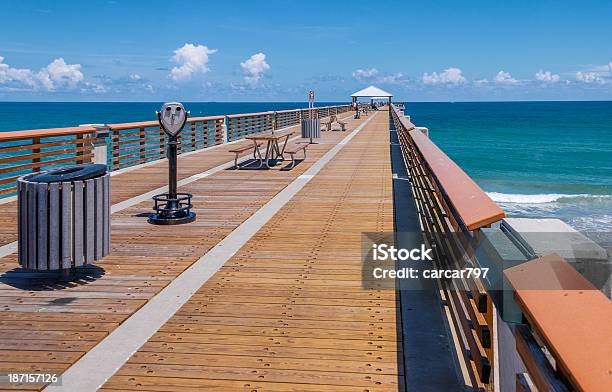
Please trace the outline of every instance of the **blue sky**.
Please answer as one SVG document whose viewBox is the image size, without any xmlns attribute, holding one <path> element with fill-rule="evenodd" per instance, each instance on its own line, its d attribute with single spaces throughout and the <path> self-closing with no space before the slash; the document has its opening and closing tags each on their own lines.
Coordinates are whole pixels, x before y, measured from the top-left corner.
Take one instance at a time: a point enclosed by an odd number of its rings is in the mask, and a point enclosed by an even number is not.
<svg viewBox="0 0 612 392">
<path fill-rule="evenodd" d="M 0 100 L 66 101 L 159 101 L 171 99 L 190 101 L 303 101 L 308 90 L 315 89 L 319 101 L 345 101 L 354 90 L 374 84 L 395 94 L 398 100 L 423 101 L 500 100 L 611 100 L 612 96 L 612 1 L 603 1 L 351 1 L 189 1 L 171 2 L 118 0 L 112 1 L 10 1 L 5 1 L 0 26 Z"/>
</svg>

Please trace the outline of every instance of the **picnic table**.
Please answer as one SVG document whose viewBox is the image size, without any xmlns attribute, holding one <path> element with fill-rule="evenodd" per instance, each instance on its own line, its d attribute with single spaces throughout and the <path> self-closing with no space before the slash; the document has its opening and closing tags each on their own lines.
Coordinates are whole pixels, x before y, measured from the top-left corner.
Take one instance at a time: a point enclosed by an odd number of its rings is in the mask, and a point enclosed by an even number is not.
<svg viewBox="0 0 612 392">
<path fill-rule="evenodd" d="M 276 161 L 280 156 L 280 160 L 284 160 L 283 154 L 287 145 L 289 137 L 295 132 L 281 132 L 267 131 L 245 136 L 245 139 L 253 141 L 255 150 L 259 158 L 260 162 L 259 169 L 265 165 L 267 168 L 271 168 L 270 161 L 272 160 Z M 262 158 L 260 148 L 266 142 L 266 147 L 265 158 Z M 279 142 L 284 143 L 281 149 Z"/>
</svg>

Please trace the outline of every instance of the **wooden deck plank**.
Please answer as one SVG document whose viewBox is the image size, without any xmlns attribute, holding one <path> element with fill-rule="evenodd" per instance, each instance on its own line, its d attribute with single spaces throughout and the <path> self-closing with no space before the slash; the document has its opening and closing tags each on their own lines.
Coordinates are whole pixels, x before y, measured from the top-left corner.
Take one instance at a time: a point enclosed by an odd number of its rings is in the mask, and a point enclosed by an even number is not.
<svg viewBox="0 0 612 392">
<path fill-rule="evenodd" d="M 200 378 L 164 377 L 120 376 L 116 376 L 105 385 L 100 391 L 124 391 L 128 390 L 165 392 L 178 390 L 186 392 L 217 391 L 260 391 L 262 390 L 274 392 L 338 392 L 355 391 L 356 387 L 339 386 L 304 383 L 300 384 L 254 381 L 213 380 Z M 368 392 L 385 392 L 389 390 L 378 387 L 367 387 Z M 360 387 L 359 391 L 365 390 Z"/>
<path fill-rule="evenodd" d="M 231 259 L 104 385 L 102 390 L 162 390 L 162 385 L 175 390 L 215 389 L 252 390 L 355 390 L 400 390 L 403 369 L 397 298 L 394 290 L 364 290 L 361 280 L 361 232 L 393 231 L 393 211 L 387 116 L 379 116 L 362 130 Z"/>
</svg>

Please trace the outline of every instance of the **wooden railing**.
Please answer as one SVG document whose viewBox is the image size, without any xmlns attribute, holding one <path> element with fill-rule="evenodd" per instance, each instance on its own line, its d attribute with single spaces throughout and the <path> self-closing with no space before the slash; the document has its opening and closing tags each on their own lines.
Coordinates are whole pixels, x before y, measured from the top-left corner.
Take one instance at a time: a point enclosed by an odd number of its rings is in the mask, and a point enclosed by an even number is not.
<svg viewBox="0 0 612 392">
<path fill-rule="evenodd" d="M 297 125 L 300 123 L 300 115 L 301 109 L 296 109 L 294 110 L 287 110 L 274 112 L 276 113 L 275 120 L 275 129 L 279 129 Z"/>
<path fill-rule="evenodd" d="M 475 231 L 503 218 L 505 214 L 468 175 L 434 144 L 431 140 L 394 106 L 391 106 L 392 117 L 412 186 L 413 197 L 416 203 L 420 226 L 423 232 L 433 234 L 429 238 L 437 240 L 434 248 L 436 267 L 444 269 L 461 269 L 467 266 L 477 266 L 468 244 Z M 455 279 L 446 281 L 438 281 L 443 302 L 447 305 L 451 323 L 456 334 L 471 386 L 475 388 L 490 388 L 493 357 L 492 341 L 493 321 L 492 303 L 488 297 L 483 284 L 477 279 Z"/>
<path fill-rule="evenodd" d="M 110 136 L 108 163 L 110 170 L 115 170 L 125 167 L 160 159 L 165 156 L 165 137 L 157 121 L 116 124 L 109 124 Z M 189 118 L 185 127 L 179 136 L 179 154 L 190 151 L 224 143 L 223 127 L 224 121 L 224 116 L 214 116 L 210 117 L 203 117 Z"/>
<path fill-rule="evenodd" d="M 94 143 L 105 145 L 108 153 L 97 161 L 106 162 L 110 171 L 165 158 L 165 137 L 156 120 L 126 123 L 104 125 L 104 132 L 108 131 L 108 137 L 96 138 L 99 128 L 87 126 L 7 132 L 0 132 L 0 198 L 16 193 L 16 181 L 19 176 L 56 167 L 92 162 L 94 157 Z M 180 138 L 179 153 L 197 150 L 240 139 L 249 134 L 298 125 L 302 117 L 303 109 L 296 109 L 283 111 L 189 118 Z M 351 109 L 349 105 L 315 108 L 315 115 L 324 117 L 330 114 L 347 112 Z"/>
<path fill-rule="evenodd" d="M 516 348 L 529 374 L 517 374 L 516 385 L 518 391 L 586 391 L 591 392 L 612 391 L 612 305 L 609 299 L 567 262 L 556 254 L 551 254 L 505 270 L 504 274 L 511 286 L 526 323 L 515 327 Z"/>
<path fill-rule="evenodd" d="M 10 195 L 16 192 L 16 181 L 18 177 L 28 173 L 74 164 L 89 163 L 93 157 L 91 139 L 97 129 L 90 127 L 69 127 L 64 128 L 6 132 L 0 132 L 0 196 Z"/>
<path fill-rule="evenodd" d="M 274 129 L 274 112 L 264 112 L 260 113 L 238 114 L 227 116 L 227 127 L 228 141 L 232 141 L 241 139 L 250 134 L 253 133 L 268 131 Z"/>
<path fill-rule="evenodd" d="M 516 375 L 516 390 L 521 392 L 542 391 L 612 391 L 612 307 L 609 299 L 567 262 L 554 253 L 507 269 L 503 272 L 526 323 L 512 326 L 517 351 L 527 371 Z M 441 260 L 442 268 L 460 268 L 465 265 L 479 266 L 469 239 L 478 239 L 478 230 L 504 218 L 504 212 L 450 159 L 396 107 L 392 106 L 392 117 L 411 182 L 421 227 L 424 232 L 440 234 L 459 233 L 458 236 L 437 236 L 443 240 L 436 242 L 436 260 Z M 493 303 L 480 279 L 455 280 L 438 282 L 443 301 L 448 307 L 452 326 L 456 333 L 473 388 L 492 390 L 494 315 Z M 507 353 L 499 352 L 496 357 L 502 358 Z"/>
</svg>

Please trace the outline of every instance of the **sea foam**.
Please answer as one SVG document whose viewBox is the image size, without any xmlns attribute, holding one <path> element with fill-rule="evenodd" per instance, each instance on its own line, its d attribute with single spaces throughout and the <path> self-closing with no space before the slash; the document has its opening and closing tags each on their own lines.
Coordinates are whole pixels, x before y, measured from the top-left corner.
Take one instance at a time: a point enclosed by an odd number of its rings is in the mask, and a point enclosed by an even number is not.
<svg viewBox="0 0 612 392">
<path fill-rule="evenodd" d="M 533 204 L 557 203 L 564 203 L 598 201 L 605 201 L 612 200 L 612 195 L 572 194 L 509 194 L 494 192 L 486 192 L 492 200 L 499 203 Z"/>
</svg>

